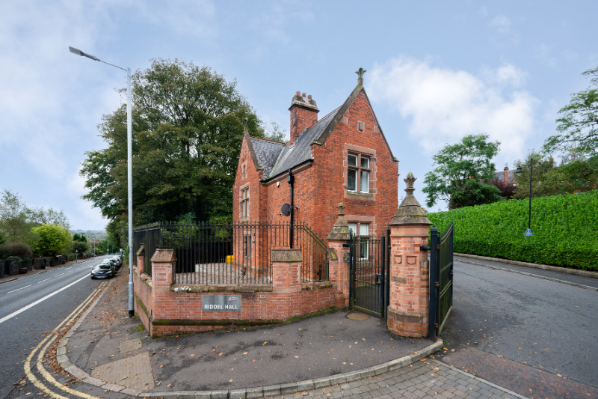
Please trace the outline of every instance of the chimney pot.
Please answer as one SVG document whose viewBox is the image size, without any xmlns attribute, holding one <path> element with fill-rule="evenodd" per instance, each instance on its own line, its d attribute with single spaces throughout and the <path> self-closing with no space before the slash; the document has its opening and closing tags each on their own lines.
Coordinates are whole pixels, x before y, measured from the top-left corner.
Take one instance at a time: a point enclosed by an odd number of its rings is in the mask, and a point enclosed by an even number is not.
<svg viewBox="0 0 598 399">
<path fill-rule="evenodd" d="M 312 99 L 312 95 L 308 95 L 308 99 L 311 100 Z"/>
<path fill-rule="evenodd" d="M 298 96 L 300 96 L 300 91 L 297 91 L 296 94 Z"/>
<path fill-rule="evenodd" d="M 302 97 L 305 97 L 306 95 L 306 93 L 302 93 Z"/>
</svg>

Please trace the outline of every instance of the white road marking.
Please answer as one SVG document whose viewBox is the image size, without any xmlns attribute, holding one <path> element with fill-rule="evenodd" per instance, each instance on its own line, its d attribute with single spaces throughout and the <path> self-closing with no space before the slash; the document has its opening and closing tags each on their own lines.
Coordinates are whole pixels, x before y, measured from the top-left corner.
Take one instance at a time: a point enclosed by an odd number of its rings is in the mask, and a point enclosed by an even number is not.
<svg viewBox="0 0 598 399">
<path fill-rule="evenodd" d="M 7 294 L 18 291 L 20 290 L 28 287 L 32 285 L 31 284 L 26 286 L 25 286 L 15 290 L 11 291 L 10 290 Z"/>
<path fill-rule="evenodd" d="M 85 275 L 79 279 L 52 293 L 47 295 L 44 297 L 26 306 L 21 309 L 10 314 L 0 319 L 0 324 L 23 312 L 44 301 L 77 283 L 89 277 Z M 25 288 L 27 287 L 22 287 Z"/>
<path fill-rule="evenodd" d="M 38 284 L 43 282 L 49 280 L 49 278 L 42 280 L 37 283 Z"/>
</svg>

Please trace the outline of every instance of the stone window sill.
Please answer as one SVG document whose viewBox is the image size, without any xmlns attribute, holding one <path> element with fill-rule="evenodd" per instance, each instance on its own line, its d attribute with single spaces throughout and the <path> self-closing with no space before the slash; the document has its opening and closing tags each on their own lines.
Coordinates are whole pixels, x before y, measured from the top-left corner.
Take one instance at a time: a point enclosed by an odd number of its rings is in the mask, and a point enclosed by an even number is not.
<svg viewBox="0 0 598 399">
<path fill-rule="evenodd" d="M 365 193 L 355 192 L 347 191 L 347 194 L 351 196 L 360 197 L 372 197 L 375 196 L 371 193 Z"/>
</svg>

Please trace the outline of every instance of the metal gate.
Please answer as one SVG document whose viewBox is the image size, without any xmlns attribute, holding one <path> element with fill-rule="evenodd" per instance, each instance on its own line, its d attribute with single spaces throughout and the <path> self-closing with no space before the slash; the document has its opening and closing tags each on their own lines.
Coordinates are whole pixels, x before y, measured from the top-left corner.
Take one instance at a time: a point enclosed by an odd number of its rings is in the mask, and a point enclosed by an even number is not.
<svg viewBox="0 0 598 399">
<path fill-rule="evenodd" d="M 433 338 L 441 333 L 452 309 L 453 301 L 453 238 L 454 226 L 452 222 L 447 229 L 440 235 L 438 230 L 435 226 L 431 230 L 430 249 L 431 247 L 430 272 L 430 312 L 429 337 Z"/>
<path fill-rule="evenodd" d="M 350 267 L 350 308 L 374 315 L 378 317 L 384 317 L 387 305 L 385 293 L 388 279 L 387 257 L 386 237 L 375 239 L 368 236 L 355 236 L 351 235 L 349 259 Z"/>
</svg>

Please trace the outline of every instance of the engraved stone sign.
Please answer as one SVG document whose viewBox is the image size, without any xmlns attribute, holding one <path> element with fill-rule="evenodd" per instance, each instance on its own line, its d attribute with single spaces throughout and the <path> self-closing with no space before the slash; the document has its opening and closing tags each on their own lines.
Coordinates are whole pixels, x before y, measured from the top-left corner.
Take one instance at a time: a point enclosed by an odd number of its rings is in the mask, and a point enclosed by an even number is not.
<svg viewBox="0 0 598 399">
<path fill-rule="evenodd" d="M 241 311 L 241 295 L 202 295 L 202 311 Z"/>
</svg>

